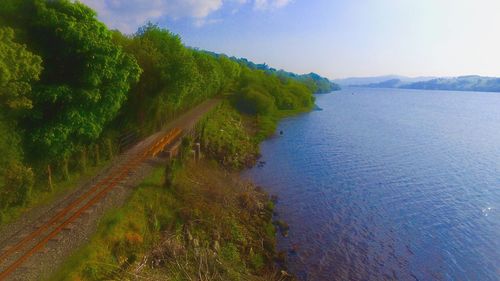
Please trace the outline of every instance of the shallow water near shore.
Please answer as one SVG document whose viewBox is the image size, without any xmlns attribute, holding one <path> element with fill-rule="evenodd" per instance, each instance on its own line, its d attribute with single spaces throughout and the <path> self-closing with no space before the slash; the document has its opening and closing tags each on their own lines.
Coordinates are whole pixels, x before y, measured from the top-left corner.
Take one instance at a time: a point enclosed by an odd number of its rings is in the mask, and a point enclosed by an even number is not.
<svg viewBox="0 0 500 281">
<path fill-rule="evenodd" d="M 297 249 L 289 253 L 289 268 L 302 280 L 500 280 L 500 93 L 490 93 L 348 88 L 342 91 L 317 96 L 317 105 L 322 109 L 284 120 L 278 127 L 284 132 L 264 142 L 261 147 L 263 166 L 250 169 L 244 174 L 279 198 L 277 208 L 278 216 L 290 225 L 289 237 L 279 239 L 279 249 Z"/>
</svg>

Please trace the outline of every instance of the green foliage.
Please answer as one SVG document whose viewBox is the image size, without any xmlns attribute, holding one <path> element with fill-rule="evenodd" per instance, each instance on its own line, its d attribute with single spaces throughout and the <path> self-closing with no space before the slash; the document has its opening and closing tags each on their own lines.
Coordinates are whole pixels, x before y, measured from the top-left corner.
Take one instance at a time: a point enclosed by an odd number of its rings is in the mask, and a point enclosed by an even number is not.
<svg viewBox="0 0 500 281">
<path fill-rule="evenodd" d="M 242 124 L 248 116 L 243 117 L 227 104 L 213 119 L 207 122 L 202 134 L 207 141 L 206 152 L 227 167 L 240 169 L 254 163 L 258 151 L 257 141 L 273 132 L 279 117 L 288 112 L 297 112 L 309 109 L 313 103 L 312 94 L 318 87 L 316 82 L 279 74 L 269 70 L 267 66 L 255 68 L 249 61 L 245 63 L 226 56 L 184 47 L 179 36 L 150 23 L 140 28 L 134 35 L 126 36 L 117 31 L 111 31 L 102 23 L 97 20 L 95 12 L 80 2 L 65 0 L 1 0 L 0 5 L 0 154 L 0 193 L 7 194 L 0 207 L 22 206 L 29 197 L 33 180 L 37 181 L 34 192 L 44 190 L 47 184 L 47 165 L 50 165 L 55 183 L 62 179 L 69 182 L 71 175 L 92 171 L 92 165 L 98 166 L 104 155 L 109 159 L 120 149 L 115 147 L 120 135 L 132 132 L 144 135 L 157 130 L 177 115 L 203 101 L 216 96 L 228 97 L 234 106 L 250 116 L 257 128 L 249 135 Z"/>
<path fill-rule="evenodd" d="M 19 205 L 25 202 L 29 198 L 33 184 L 34 179 L 34 175 L 32 170 L 18 163 L 12 163 L 4 170 L 2 175 L 3 179 L 3 184 L 0 188 L 0 207 L 5 207 L 15 205 Z"/>
<path fill-rule="evenodd" d="M 8 126 L 0 114 L 0 155 L 3 155 L 0 158 L 0 174 L 13 163 L 19 163 L 21 160 L 21 150 L 19 146 L 20 139 L 18 135 L 14 133 L 11 126 Z"/>
<path fill-rule="evenodd" d="M 186 48 L 182 43 L 179 36 L 152 24 L 146 24 L 133 37 L 127 37 L 115 32 L 114 41 L 122 46 L 130 54 L 137 58 L 138 63 L 144 71 L 139 82 L 132 90 L 128 101 L 121 111 L 122 121 L 121 126 L 136 129 L 144 133 L 148 133 L 161 127 L 178 113 L 220 93 L 231 90 L 235 85 L 235 80 L 239 77 L 240 69 L 239 65 L 225 57 L 215 58 L 203 52 Z"/>
<path fill-rule="evenodd" d="M 314 102 L 312 94 L 313 90 L 307 87 L 307 85 L 295 80 L 270 74 L 263 71 L 244 68 L 241 75 L 240 82 L 240 91 L 234 98 L 236 106 L 243 112 L 250 114 L 264 116 L 269 116 L 276 115 L 276 110 L 299 110 L 305 108 L 311 108 Z"/>
<path fill-rule="evenodd" d="M 314 93 L 328 93 L 333 91 L 340 90 L 340 86 L 319 75 L 315 73 L 311 73 L 307 74 L 298 76 L 298 80 L 305 83 L 306 84 L 312 89 Z M 282 71 L 281 71 L 280 75 L 290 75 L 289 73 Z"/>
<path fill-rule="evenodd" d="M 268 197 L 246 183 L 237 180 L 225 170 L 205 161 L 197 163 L 187 161 L 184 167 L 176 171 L 178 175 L 170 188 L 164 188 L 164 168 L 157 168 L 133 193 L 129 201 L 122 207 L 109 213 L 103 218 L 90 242 L 66 261 L 63 267 L 51 280 L 126 280 L 134 276 L 142 276 L 170 280 L 195 280 L 201 276 L 210 276 L 209 280 L 279 280 L 259 277 L 274 269 L 272 259 L 276 250 L 272 247 L 275 238 L 266 234 L 266 226 L 271 224 L 272 213 L 263 208 Z"/>
<path fill-rule="evenodd" d="M 160 167 L 154 171 L 136 190 L 124 208 L 111 211 L 101 220 L 97 232 L 93 237 L 89 245 L 79 250 L 73 257 L 69 259 L 64 267 L 58 275 L 52 277 L 53 280 L 72 280 L 77 276 L 84 280 L 110 280 L 117 273 L 134 263 L 140 255 L 144 253 L 158 239 L 159 231 L 165 230 L 167 223 L 172 223 L 174 217 L 173 210 L 169 207 L 176 206 L 175 201 L 172 196 L 171 191 L 162 187 L 163 177 L 163 171 Z"/>
<path fill-rule="evenodd" d="M 41 182 L 37 184 L 38 192 L 46 187 L 46 164 L 50 164 L 69 178 L 68 168 L 81 167 L 81 163 L 73 163 L 77 155 L 84 155 L 85 162 L 90 154 L 95 160 L 99 159 L 99 148 L 95 149 L 95 143 L 100 141 L 104 127 L 113 119 L 125 100 L 131 84 L 138 79 L 140 71 L 134 59 L 112 43 L 110 31 L 101 23 L 97 21 L 95 12 L 79 2 L 28 0 L 5 0 L 0 3 L 0 153 L 5 156 L 0 161 L 0 192 L 2 196 L 0 206 L 7 214 L 10 207 L 21 206 L 29 199 L 34 179 L 38 178 Z"/>
<path fill-rule="evenodd" d="M 237 59 L 233 57 L 232 59 L 246 66 L 251 69 L 256 70 L 260 70 L 265 72 L 269 74 L 275 75 L 282 78 L 289 79 L 305 84 L 313 93 L 328 93 L 333 91 L 340 90 L 340 86 L 330 81 L 330 80 L 315 73 L 312 73 L 300 75 L 282 70 L 277 70 L 268 66 L 267 64 L 256 64 L 244 58 Z"/>
<path fill-rule="evenodd" d="M 191 152 L 193 144 L 193 139 L 190 137 L 184 137 L 181 142 L 181 143 L 178 154 L 178 162 L 179 162 L 181 166 L 183 162 L 187 160 Z"/>
<path fill-rule="evenodd" d="M 237 264 L 241 262 L 241 260 L 238 249 L 233 243 L 228 243 L 221 248 L 221 255 L 224 260 L 229 263 Z"/>
<path fill-rule="evenodd" d="M 268 223 L 265 227 L 265 232 L 268 236 L 269 237 L 274 237 L 275 233 L 276 235 L 276 230 L 274 225 L 272 223 Z"/>
<path fill-rule="evenodd" d="M 3 155 L 0 159 L 0 212 L 7 207 L 12 206 L 21 205 L 29 198 L 33 184 L 34 176 L 33 172 L 30 168 L 23 165 L 22 149 L 20 144 L 21 138 L 15 129 L 17 125 L 17 118 L 22 111 L 28 110 L 33 106 L 30 97 L 31 85 L 30 83 L 38 79 L 41 71 L 41 59 L 27 50 L 25 46 L 14 42 L 14 31 L 10 28 L 0 28 L 0 155 Z"/>
<path fill-rule="evenodd" d="M 225 92 L 231 92 L 235 90 L 235 83 L 240 76 L 241 70 L 241 66 L 228 58 L 228 57 L 224 55 L 221 55 L 217 57 L 218 61 L 224 74 L 224 76 L 222 82 L 221 89 Z"/>
<path fill-rule="evenodd" d="M 33 107 L 20 123 L 21 128 L 31 133 L 24 138 L 30 150 L 29 155 L 43 161 L 59 159 L 98 139 L 105 125 L 114 118 L 124 101 L 131 84 L 138 79 L 140 71 L 134 59 L 113 44 L 110 31 L 103 24 L 97 20 L 95 12 L 79 2 L 61 1 L 45 1 L 31 0 L 22 2 L 10 0 L 5 0 L 11 3 L 10 9 L 0 9 L 0 16 L 6 17 L 6 23 L 20 32 L 29 46 L 42 57 L 44 70 L 38 83 L 34 84 L 31 96 Z"/>
<path fill-rule="evenodd" d="M 22 205 L 30 196 L 31 190 L 33 185 L 34 177 L 33 171 L 28 167 L 24 166 L 22 163 L 21 151 L 19 147 L 19 138 L 17 134 L 0 119 L 0 155 L 3 155 L 0 159 L 0 214 L 1 214 L 6 207 Z M 2 222 L 2 216 L 0 215 L 0 222 Z"/>
<path fill-rule="evenodd" d="M 255 158 L 258 151 L 257 143 L 251 138 L 245 130 L 242 118 L 229 104 L 225 103 L 217 109 L 202 122 L 198 127 L 198 133 L 200 137 L 204 152 L 211 158 L 216 160 L 224 166 L 229 168 L 238 169 L 250 166 L 255 162 Z"/>
<path fill-rule="evenodd" d="M 274 100 L 268 95 L 263 92 L 257 90 L 253 88 L 244 88 L 242 92 L 238 98 L 237 103 L 238 108 L 243 112 L 250 114 L 257 115 L 255 114 L 264 115 L 268 115 L 272 113 L 274 109 Z"/>
<path fill-rule="evenodd" d="M 14 42 L 14 31 L 10 28 L 0 28 L 0 106 L 5 110 L 32 109 L 32 103 L 29 97 L 32 82 L 38 80 L 42 69 L 41 64 L 41 58 L 28 51 L 25 46 Z"/>
<path fill-rule="evenodd" d="M 220 55 L 191 49 L 184 47 L 179 37 L 166 30 L 152 24 L 146 24 L 134 36 L 128 37 L 116 32 L 114 34 L 114 41 L 135 57 L 144 72 L 138 84 L 134 87 L 126 104 L 121 111 L 121 126 L 147 133 L 158 129 L 179 112 L 184 110 L 208 98 L 225 93 L 231 94 L 236 106 L 243 112 L 254 115 L 267 116 L 275 115 L 277 110 L 294 110 L 312 107 L 313 101 L 312 94 L 317 88 L 316 84 L 312 88 L 302 81 L 250 68 L 243 64 L 238 63 L 224 55 Z"/>
<path fill-rule="evenodd" d="M 265 265 L 264 257 L 262 255 L 258 254 L 255 254 L 250 256 L 250 261 L 252 266 L 255 270 L 259 270 L 263 268 Z"/>
</svg>

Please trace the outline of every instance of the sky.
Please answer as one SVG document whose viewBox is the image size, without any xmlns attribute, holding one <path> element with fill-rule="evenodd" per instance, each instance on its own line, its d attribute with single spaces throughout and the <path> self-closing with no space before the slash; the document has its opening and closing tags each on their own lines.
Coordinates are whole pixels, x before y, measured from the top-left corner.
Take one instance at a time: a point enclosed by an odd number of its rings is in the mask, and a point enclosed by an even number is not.
<svg viewBox="0 0 500 281">
<path fill-rule="evenodd" d="M 454 76 L 475 74 L 500 77 L 500 0 L 278 0 L 80 0 L 97 11 L 98 17 L 111 28 L 130 34 L 136 31 L 138 27 L 149 21 L 180 35 L 186 45 L 238 57 L 244 57 L 257 63 L 266 63 L 273 67 L 299 73 L 316 72 L 329 78 L 338 78 L 395 74 L 409 76 Z"/>
</svg>

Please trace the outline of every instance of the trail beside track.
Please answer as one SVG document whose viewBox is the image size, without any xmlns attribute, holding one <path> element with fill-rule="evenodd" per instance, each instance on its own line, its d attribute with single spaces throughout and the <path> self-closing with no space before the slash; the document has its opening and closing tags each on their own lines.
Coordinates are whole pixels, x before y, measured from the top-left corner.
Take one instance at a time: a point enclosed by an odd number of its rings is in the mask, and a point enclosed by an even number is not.
<svg viewBox="0 0 500 281">
<path fill-rule="evenodd" d="M 132 190 L 151 170 L 155 166 L 163 161 L 156 156 L 162 151 L 171 148 L 177 144 L 183 136 L 191 131 L 200 119 L 221 101 L 213 99 L 205 102 L 195 107 L 172 121 L 161 131 L 145 139 L 112 161 L 110 165 L 88 182 L 82 184 L 70 193 L 60 197 L 50 204 L 36 208 L 28 212 L 17 221 L 0 230 L 0 280 L 42 280 L 55 271 L 58 267 L 75 249 L 84 244 L 95 230 L 99 219 L 105 211 L 123 204 Z"/>
</svg>

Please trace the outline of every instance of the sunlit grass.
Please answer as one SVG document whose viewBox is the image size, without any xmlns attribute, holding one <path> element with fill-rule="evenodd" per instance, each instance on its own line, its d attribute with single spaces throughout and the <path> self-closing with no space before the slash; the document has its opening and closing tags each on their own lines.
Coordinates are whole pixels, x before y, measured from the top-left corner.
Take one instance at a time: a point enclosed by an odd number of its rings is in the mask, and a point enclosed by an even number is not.
<svg viewBox="0 0 500 281">
<path fill-rule="evenodd" d="M 261 280 L 259 276 L 271 274 L 273 268 L 274 242 L 275 231 L 271 221 L 272 211 L 266 203 L 268 199 L 266 195 L 258 191 L 250 184 L 240 181 L 237 174 L 231 174 L 222 169 L 215 162 L 205 161 L 198 163 L 189 160 L 186 164 L 177 166 L 173 186 L 164 186 L 164 167 L 159 167 L 139 185 L 127 203 L 122 207 L 107 213 L 99 224 L 98 229 L 89 243 L 77 251 L 50 280 L 86 280 L 123 279 L 134 275 L 141 276 L 161 276 L 166 280 L 196 280 L 200 274 L 208 278 L 203 280 Z"/>
</svg>

